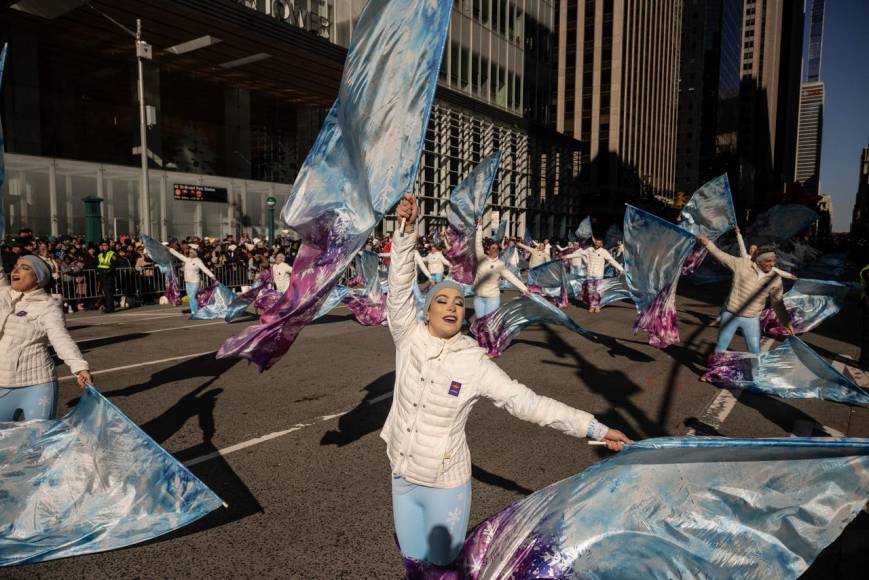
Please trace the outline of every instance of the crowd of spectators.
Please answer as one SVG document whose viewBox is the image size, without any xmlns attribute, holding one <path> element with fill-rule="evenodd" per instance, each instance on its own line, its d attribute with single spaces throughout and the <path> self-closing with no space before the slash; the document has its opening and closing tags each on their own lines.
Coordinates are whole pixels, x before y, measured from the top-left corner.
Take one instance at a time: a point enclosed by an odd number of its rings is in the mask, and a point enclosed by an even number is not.
<svg viewBox="0 0 869 580">
<path fill-rule="evenodd" d="M 104 308 L 100 279 L 97 275 L 99 243 L 87 243 L 83 236 L 37 237 L 28 229 L 21 229 L 16 236 L 9 236 L 0 242 L 0 252 L 4 268 L 8 274 L 20 256 L 30 254 L 38 255 L 50 266 L 54 281 L 50 293 L 62 296 L 66 311 Z M 279 236 L 270 249 L 266 241 L 249 235 L 219 237 L 171 238 L 167 245 L 187 256 L 189 249 L 195 249 L 203 263 L 225 283 L 237 286 L 249 284 L 260 270 L 270 267 L 278 254 L 283 254 L 285 262 L 291 265 L 298 250 L 298 243 L 285 236 Z M 163 287 L 162 280 L 155 275 L 155 266 L 146 254 L 141 240 L 125 235 L 103 240 L 114 253 L 113 270 L 117 298 L 121 307 L 156 301 Z"/>
</svg>

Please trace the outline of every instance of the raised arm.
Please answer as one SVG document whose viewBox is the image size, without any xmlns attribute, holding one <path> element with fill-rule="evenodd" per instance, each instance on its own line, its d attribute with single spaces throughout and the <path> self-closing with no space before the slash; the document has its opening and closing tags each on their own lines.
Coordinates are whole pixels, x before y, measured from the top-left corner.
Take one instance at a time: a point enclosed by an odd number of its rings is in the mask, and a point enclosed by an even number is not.
<svg viewBox="0 0 869 580">
<path fill-rule="evenodd" d="M 167 250 L 174 256 L 180 260 L 184 263 L 188 263 L 191 259 L 189 257 L 185 256 L 179 252 L 178 252 L 172 248 L 167 246 Z"/>
<path fill-rule="evenodd" d="M 486 257 L 485 252 L 483 246 L 483 233 L 482 224 L 478 223 L 476 228 L 474 244 L 476 258 L 477 262 L 483 261 Z"/>
<path fill-rule="evenodd" d="M 417 250 L 413 250 L 413 258 L 416 265 L 424 275 L 425 275 L 427 279 L 431 280 L 432 278 L 431 274 L 426 265 L 424 261 Z"/>
<path fill-rule="evenodd" d="M 416 311 L 416 305 L 413 294 L 413 283 L 416 276 L 416 267 L 413 256 L 417 237 L 413 224 L 416 217 L 416 200 L 409 194 L 405 194 L 396 211 L 399 221 L 406 220 L 405 233 L 394 236 L 391 249 L 388 276 L 389 291 L 387 295 L 387 317 L 389 328 L 395 342 L 399 341 L 417 324 Z"/>
<path fill-rule="evenodd" d="M 735 230 L 736 237 L 739 250 L 739 255 L 744 258 L 749 256 L 748 252 L 746 247 L 739 227 L 736 227 Z"/>
<path fill-rule="evenodd" d="M 705 236 L 700 236 L 698 239 L 702 245 L 704 245 L 711 255 L 723 265 L 732 270 L 736 268 L 737 260 L 741 259 L 722 251 L 710 240 Z"/>
<path fill-rule="evenodd" d="M 583 258 L 585 255 L 585 250 L 583 249 L 579 249 L 567 255 L 563 256 L 563 259 L 568 259 Z"/>
<path fill-rule="evenodd" d="M 773 271 L 783 278 L 791 280 L 798 280 L 797 276 L 791 273 L 777 268 L 778 267 L 773 267 Z"/>
<path fill-rule="evenodd" d="M 530 253 L 534 251 L 534 249 L 521 242 L 517 242 L 516 245 L 520 248 Z"/>
</svg>

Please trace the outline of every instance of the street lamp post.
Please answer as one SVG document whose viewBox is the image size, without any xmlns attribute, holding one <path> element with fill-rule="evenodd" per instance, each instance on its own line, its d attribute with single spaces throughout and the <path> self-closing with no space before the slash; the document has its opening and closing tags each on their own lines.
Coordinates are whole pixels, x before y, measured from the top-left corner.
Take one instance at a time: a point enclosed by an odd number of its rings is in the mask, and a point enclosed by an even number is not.
<svg viewBox="0 0 869 580">
<path fill-rule="evenodd" d="M 266 200 L 268 228 L 268 244 L 271 249 L 274 245 L 275 238 L 274 215 L 276 201 L 275 197 L 269 196 Z"/>
<path fill-rule="evenodd" d="M 136 40 L 135 44 L 138 69 L 138 95 L 139 103 L 141 162 L 141 194 L 140 205 L 142 222 L 140 232 L 146 235 L 151 235 L 150 201 L 148 168 L 148 157 L 146 111 L 144 86 L 143 59 L 151 59 L 152 55 L 151 46 L 142 40 L 142 26 L 141 19 L 137 19 Z"/>
</svg>

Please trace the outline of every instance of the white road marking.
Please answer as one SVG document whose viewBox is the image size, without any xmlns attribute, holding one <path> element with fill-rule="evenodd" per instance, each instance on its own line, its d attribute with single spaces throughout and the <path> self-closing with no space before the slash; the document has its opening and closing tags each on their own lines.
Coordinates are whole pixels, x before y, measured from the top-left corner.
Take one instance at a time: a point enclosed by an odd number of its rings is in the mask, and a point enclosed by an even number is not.
<svg viewBox="0 0 869 580">
<path fill-rule="evenodd" d="M 352 411 L 353 407 L 334 413 L 321 416 L 307 422 L 297 424 L 287 429 L 260 436 L 192 459 L 184 462 L 185 466 L 190 467 L 217 457 L 223 457 L 234 452 L 254 446 L 286 435 L 300 430 L 304 428 L 328 421 L 342 416 Z M 393 392 L 390 391 L 372 399 L 365 404 L 371 405 L 387 399 L 393 397 Z"/>
<path fill-rule="evenodd" d="M 725 389 L 721 390 L 711 402 L 707 406 L 701 414 L 698 420 L 702 423 L 711 427 L 717 431 L 735 407 L 739 397 L 743 393 L 744 389 Z M 764 338 L 761 343 L 761 351 L 768 351 L 774 342 L 773 338 Z M 690 427 L 686 432 L 686 435 L 691 436 L 697 435 L 694 427 Z"/>
<path fill-rule="evenodd" d="M 193 328 L 199 328 L 213 325 L 222 324 L 226 325 L 226 321 L 220 320 L 222 321 L 194 324 L 176 327 L 172 327 L 152 330 L 135 330 L 128 334 L 151 334 L 170 331 Z M 77 344 L 82 344 L 126 335 L 122 334 L 119 334 L 117 335 L 112 335 L 104 337 L 91 338 L 77 341 Z"/>
<path fill-rule="evenodd" d="M 845 437 L 845 434 L 831 427 L 819 424 L 813 421 L 803 419 L 795 421 L 791 436 L 804 437 L 811 437 L 816 430 L 820 431 L 830 437 L 834 437 L 838 438 Z"/>
<path fill-rule="evenodd" d="M 150 361 L 93 371 L 90 374 L 94 376 L 146 366 L 159 364 L 203 356 L 217 353 L 217 350 L 210 351 L 178 356 Z M 76 376 L 70 375 L 60 379 L 60 381 L 77 380 Z"/>
<path fill-rule="evenodd" d="M 107 315 L 103 317 L 71 318 L 66 319 L 67 326 L 72 326 L 79 322 L 83 322 L 87 327 L 115 325 L 128 324 L 132 322 L 139 322 L 149 320 L 153 320 L 171 318 L 179 315 L 179 313 L 172 313 L 170 314 L 164 314 L 147 317 L 143 317 L 131 320 L 126 319 L 122 320 L 114 319 L 115 315 Z M 98 323 L 88 323 L 84 321 L 93 318 L 100 318 L 103 320 Z M 107 318 L 111 316 L 112 319 Z"/>
</svg>

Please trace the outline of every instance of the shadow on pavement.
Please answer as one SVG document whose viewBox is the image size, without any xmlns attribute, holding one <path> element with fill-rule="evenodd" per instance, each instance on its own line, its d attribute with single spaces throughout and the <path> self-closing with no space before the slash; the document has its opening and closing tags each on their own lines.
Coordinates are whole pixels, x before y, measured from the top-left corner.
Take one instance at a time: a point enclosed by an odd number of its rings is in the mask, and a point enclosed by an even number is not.
<svg viewBox="0 0 869 580">
<path fill-rule="evenodd" d="M 667 435 L 665 427 L 653 420 L 630 399 L 643 390 L 623 372 L 600 369 L 590 361 L 549 327 L 542 327 L 547 335 L 546 347 L 560 358 L 573 358 L 573 364 L 543 360 L 542 364 L 550 364 L 575 368 L 577 376 L 587 385 L 590 390 L 602 396 L 612 407 L 597 417 L 605 424 L 623 430 L 630 438 L 637 438 Z M 640 428 L 641 434 L 628 427 L 624 414 L 628 415 Z"/>
<path fill-rule="evenodd" d="M 498 487 L 504 490 L 518 493 L 527 496 L 533 493 L 533 490 L 524 487 L 514 481 L 490 472 L 482 468 L 475 464 L 472 464 L 472 477 L 478 481 L 493 486 Z"/>
<path fill-rule="evenodd" d="M 342 447 L 353 443 L 366 435 L 382 428 L 389 411 L 392 399 L 388 397 L 374 401 L 393 390 L 395 379 L 394 371 L 383 375 L 365 387 L 366 394 L 363 400 L 352 410 L 339 418 L 337 430 L 327 431 L 323 436 L 320 443 L 322 446 L 331 445 Z"/>
</svg>

